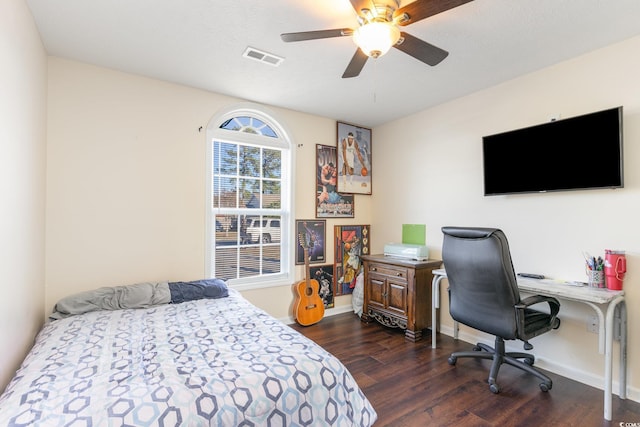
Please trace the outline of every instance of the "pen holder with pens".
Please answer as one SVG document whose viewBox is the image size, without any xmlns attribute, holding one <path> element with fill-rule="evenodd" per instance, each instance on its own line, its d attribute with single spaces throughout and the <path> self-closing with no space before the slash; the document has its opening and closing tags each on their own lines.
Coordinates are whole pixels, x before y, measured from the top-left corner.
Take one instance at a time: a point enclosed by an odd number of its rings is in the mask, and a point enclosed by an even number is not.
<svg viewBox="0 0 640 427">
<path fill-rule="evenodd" d="M 604 279 L 604 271 L 600 270 L 593 270 L 587 269 L 588 283 L 588 287 L 600 288 L 605 288 Z"/>
<path fill-rule="evenodd" d="M 605 288 L 605 281 L 604 260 L 599 256 L 598 258 L 592 257 L 585 253 L 586 268 L 586 272 L 588 277 L 588 286 L 595 288 Z"/>
</svg>

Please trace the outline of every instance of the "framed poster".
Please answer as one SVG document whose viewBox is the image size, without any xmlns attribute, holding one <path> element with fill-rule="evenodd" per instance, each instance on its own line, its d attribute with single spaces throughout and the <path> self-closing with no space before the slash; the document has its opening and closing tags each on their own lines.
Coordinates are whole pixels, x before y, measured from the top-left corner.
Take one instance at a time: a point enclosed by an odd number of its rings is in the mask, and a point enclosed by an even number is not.
<svg viewBox="0 0 640 427">
<path fill-rule="evenodd" d="M 307 248 L 309 259 L 309 264 L 320 263 L 325 262 L 326 246 L 325 247 L 326 237 L 326 220 L 296 220 L 296 264 L 305 264 L 304 257 L 304 248 Z"/>
<path fill-rule="evenodd" d="M 370 254 L 370 225 L 338 225 L 334 227 L 335 239 L 335 259 L 336 295 L 344 295 L 353 293 L 357 276 L 362 268 L 361 256 Z"/>
<path fill-rule="evenodd" d="M 353 125 L 337 122 L 337 156 L 338 178 L 337 187 L 339 193 L 351 193 L 372 195 L 372 176 L 371 163 L 372 139 L 371 130 Z"/>
<path fill-rule="evenodd" d="M 316 218 L 354 218 L 354 194 L 341 194 L 337 192 L 337 164 L 336 147 L 316 144 L 316 165 L 317 169 L 316 190 Z"/>
<path fill-rule="evenodd" d="M 330 264 L 310 267 L 310 278 L 317 280 L 319 287 L 319 295 L 323 301 L 325 308 L 333 308 L 334 306 L 335 283 L 334 282 L 334 265 Z"/>
</svg>

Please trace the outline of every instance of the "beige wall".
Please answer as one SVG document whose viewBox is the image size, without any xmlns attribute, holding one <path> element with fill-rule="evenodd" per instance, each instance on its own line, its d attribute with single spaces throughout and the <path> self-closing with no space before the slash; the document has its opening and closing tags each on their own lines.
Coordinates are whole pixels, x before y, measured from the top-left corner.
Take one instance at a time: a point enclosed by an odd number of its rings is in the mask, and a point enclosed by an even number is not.
<svg viewBox="0 0 640 427">
<path fill-rule="evenodd" d="M 129 284 L 144 281 L 202 279 L 205 269 L 205 132 L 208 122 L 217 111 L 242 100 L 57 58 L 49 58 L 47 253 L 48 258 L 46 303 L 45 310 L 49 312 L 57 300 L 72 293 L 97 287 Z M 334 145 L 336 137 L 336 122 L 325 118 L 269 107 L 272 112 L 285 123 L 291 134 L 296 152 L 295 208 L 297 218 L 315 218 L 315 158 L 316 144 Z M 290 284 L 276 288 L 243 292 L 248 299 L 278 318 L 288 319 L 293 295 Z M 355 219 L 327 222 L 328 240 L 333 241 L 333 224 L 370 223 L 369 196 L 357 196 Z M 350 304 L 350 296 L 338 298 L 336 310 Z M 303 267 L 296 266 L 296 278 L 302 279 Z M 333 262 L 333 249 L 329 243 L 327 259 Z"/>
<path fill-rule="evenodd" d="M 33 342 L 33 338 L 43 322 L 44 285 L 44 232 L 46 129 L 46 56 L 28 8 L 23 1 L 3 1 L 0 4 L 0 193 L 1 200 L 0 217 L 0 296 L 0 392 L 4 388 Z"/>
<path fill-rule="evenodd" d="M 627 294 L 629 337 L 629 384 L 634 401 L 640 398 L 640 358 L 634 348 L 640 348 L 640 314 L 633 308 L 640 305 L 640 99 L 640 37 L 629 40 L 436 107 L 375 129 L 374 175 L 376 194 L 372 200 L 375 213 L 372 226 L 376 233 L 375 249 L 380 250 L 383 242 L 397 239 L 400 223 L 426 223 L 428 244 L 434 256 L 439 256 L 442 243 L 441 227 L 448 225 L 500 227 L 507 233 L 516 271 L 541 273 L 553 278 L 586 281 L 582 251 L 603 255 L 606 248 L 626 250 L 628 263 L 625 290 Z M 624 106 L 624 149 L 625 189 L 597 190 L 494 197 L 483 197 L 481 136 L 545 122 L 553 116 L 570 117 L 620 105 Z M 586 332 L 586 318 L 594 312 L 579 303 L 564 302 L 561 312 L 562 324 L 560 330 L 532 340 L 539 365 L 602 388 L 603 356 L 597 353 L 597 335 Z M 452 325 L 445 294 L 442 315 L 443 330 L 451 335 Z M 479 337 L 474 331 L 464 328 L 461 334 L 471 341 Z M 615 346 L 614 360 L 618 361 L 618 345 Z M 540 174 L 546 173 L 541 163 Z"/>
</svg>

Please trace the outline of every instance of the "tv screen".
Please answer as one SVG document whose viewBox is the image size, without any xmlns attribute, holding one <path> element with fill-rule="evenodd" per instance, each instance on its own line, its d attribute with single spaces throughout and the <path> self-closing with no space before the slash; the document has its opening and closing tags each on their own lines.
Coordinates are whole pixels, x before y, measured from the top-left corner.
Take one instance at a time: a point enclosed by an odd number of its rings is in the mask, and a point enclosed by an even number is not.
<svg viewBox="0 0 640 427">
<path fill-rule="evenodd" d="M 523 193 L 604 188 L 623 188 L 623 163 L 622 106 L 576 117 L 554 121 L 539 125 L 483 137 L 483 158 L 484 196 Z"/>
</svg>

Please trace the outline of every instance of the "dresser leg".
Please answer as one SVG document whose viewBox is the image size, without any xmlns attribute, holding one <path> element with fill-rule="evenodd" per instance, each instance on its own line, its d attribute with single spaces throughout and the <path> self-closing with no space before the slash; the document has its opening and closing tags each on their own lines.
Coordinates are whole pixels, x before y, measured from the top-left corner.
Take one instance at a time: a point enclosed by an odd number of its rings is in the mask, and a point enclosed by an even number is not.
<svg viewBox="0 0 640 427">
<path fill-rule="evenodd" d="M 422 339 L 422 330 L 413 331 L 409 329 L 406 329 L 405 334 L 405 339 L 412 342 L 415 342 Z"/>
</svg>

